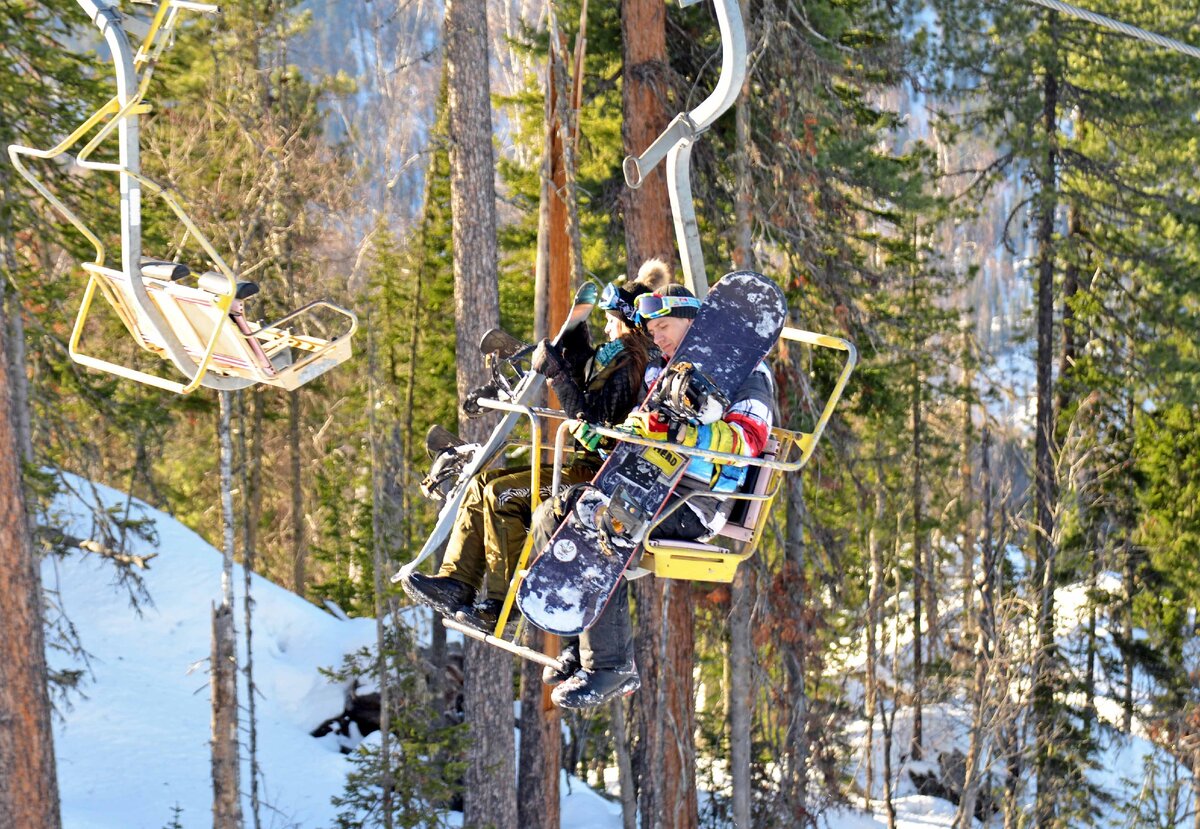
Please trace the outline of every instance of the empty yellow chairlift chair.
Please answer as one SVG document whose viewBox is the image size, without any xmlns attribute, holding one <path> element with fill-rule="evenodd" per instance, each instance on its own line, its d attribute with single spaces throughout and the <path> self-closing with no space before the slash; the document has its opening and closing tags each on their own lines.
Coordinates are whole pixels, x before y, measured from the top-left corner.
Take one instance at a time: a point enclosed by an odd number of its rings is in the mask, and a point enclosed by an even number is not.
<svg viewBox="0 0 1200 829">
<path fill-rule="evenodd" d="M 352 312 L 323 300 L 309 304 L 266 326 L 249 323 L 242 303 L 259 291 L 255 283 L 240 281 L 170 192 L 140 172 L 139 117 L 151 108 L 142 101 L 158 58 L 169 44 L 181 10 L 216 13 L 216 6 L 184 0 L 161 0 L 151 22 L 142 21 L 101 0 L 77 0 L 103 34 L 113 59 L 118 94 L 84 121 L 71 135 L 49 151 L 11 144 L 8 154 L 17 171 L 88 239 L 95 251 L 94 260 L 81 265 L 90 276 L 69 342 L 70 357 L 82 365 L 177 393 L 188 393 L 201 386 L 231 391 L 263 383 L 294 390 L 349 358 L 357 320 Z M 120 185 L 121 261 L 110 266 L 102 239 L 25 167 L 24 158 L 51 159 L 61 156 L 83 169 L 118 173 Z M 97 290 L 105 297 L 138 346 L 174 364 L 188 379 L 183 383 L 84 353 L 80 344 Z M 141 247 L 141 194 L 143 188 L 163 199 L 215 268 L 194 278 L 187 264 L 143 258 Z M 90 160 L 91 153 L 115 131 L 120 159 L 116 163 Z M 330 336 L 298 333 L 296 327 L 339 320 L 339 330 Z M 73 158 L 67 152 L 95 129 L 95 134 Z M 134 53 L 125 32 L 141 37 L 141 47 Z M 320 308 L 332 313 L 318 320 Z"/>
</svg>

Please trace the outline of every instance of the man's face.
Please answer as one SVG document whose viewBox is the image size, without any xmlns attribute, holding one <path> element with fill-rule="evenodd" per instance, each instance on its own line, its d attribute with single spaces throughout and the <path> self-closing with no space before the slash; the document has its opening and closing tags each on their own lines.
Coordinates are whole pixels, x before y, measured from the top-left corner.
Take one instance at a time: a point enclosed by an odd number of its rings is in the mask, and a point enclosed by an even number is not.
<svg viewBox="0 0 1200 829">
<path fill-rule="evenodd" d="M 668 361 L 672 358 L 691 324 L 692 319 L 669 316 L 649 319 L 646 324 L 648 333 Z"/>
</svg>

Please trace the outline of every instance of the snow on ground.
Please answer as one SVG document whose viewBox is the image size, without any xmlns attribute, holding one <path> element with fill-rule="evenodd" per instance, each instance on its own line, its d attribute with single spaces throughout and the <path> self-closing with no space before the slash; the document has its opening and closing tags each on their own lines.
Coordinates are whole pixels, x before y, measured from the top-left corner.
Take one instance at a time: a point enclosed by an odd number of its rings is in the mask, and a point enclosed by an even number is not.
<svg viewBox="0 0 1200 829">
<path fill-rule="evenodd" d="M 178 815 L 180 825 L 187 828 L 211 826 L 209 659 L 211 608 L 221 597 L 221 554 L 182 524 L 135 501 L 132 514 L 155 519 L 158 543 L 133 542 L 130 553 L 157 553 L 143 577 L 154 604 L 143 607 L 140 616 L 130 605 L 127 591 L 115 584 L 113 564 L 89 553 L 46 559 L 42 574 L 91 656 L 82 695 L 75 694 L 54 726 L 64 829 L 161 829 Z M 261 696 L 257 701 L 259 761 L 262 781 L 263 826 L 312 829 L 331 826 L 336 812 L 329 799 L 342 791 L 349 764 L 332 734 L 318 740 L 309 735 L 315 727 L 343 711 L 344 689 L 321 677 L 319 668 L 340 666 L 343 655 L 375 641 L 374 619 L 340 620 L 264 579 L 253 576 L 255 677 Z M 620 808 L 573 779 L 570 795 L 563 784 L 563 825 L 585 829 L 613 829 L 620 826 Z M 61 496 L 56 504 L 57 521 L 65 531 L 83 537 L 91 536 L 90 510 L 76 496 Z M 62 670 L 86 667 L 60 652 L 50 651 L 51 667 Z M 110 488 L 94 488 L 105 505 L 124 505 L 126 497 Z M 238 630 L 242 635 L 241 568 L 235 568 Z M 70 478 L 74 487 L 91 491 L 91 484 Z M 244 768 L 241 782 L 246 789 L 249 774 Z"/>
<path fill-rule="evenodd" d="M 134 611 L 127 590 L 117 585 L 112 564 L 84 552 L 44 562 L 42 579 L 79 634 L 91 657 L 86 665 L 56 650 L 50 653 L 52 668 L 88 670 L 81 694 L 74 694 L 54 728 L 65 829 L 163 829 L 177 817 L 182 827 L 202 827 L 211 824 L 208 667 L 211 609 L 221 596 L 221 554 L 178 522 L 134 501 L 131 515 L 154 519 L 157 542 L 133 542 L 130 553 L 158 553 L 143 576 L 153 603 Z M 319 668 L 339 666 L 344 655 L 374 641 L 374 620 L 337 618 L 258 576 L 253 577 L 255 673 L 261 696 L 257 702 L 264 827 L 307 829 L 331 827 L 336 811 L 329 798 L 341 792 L 349 766 L 333 734 L 317 740 L 309 735 L 316 726 L 342 712 L 345 690 L 320 676 Z M 911 711 L 897 711 L 893 748 L 898 829 L 950 827 L 955 809 L 949 802 L 919 794 L 906 771 L 932 771 L 934 762 L 914 763 L 905 756 L 911 729 Z M 1164 758 L 1135 732 L 1133 737 L 1111 736 L 1103 747 L 1091 780 L 1120 801 L 1137 797 L 1146 758 Z M 564 774 L 562 781 L 562 826 L 574 829 L 614 829 L 621 825 L 620 805 Z M 966 751 L 969 711 L 964 700 L 925 708 L 924 727 L 928 758 L 935 762 L 940 752 Z M 876 724 L 871 809 L 826 812 L 820 822 L 823 829 L 875 829 L 886 825 L 882 794 L 882 736 Z M 91 513 L 79 496 L 61 496 L 56 523 L 72 535 L 91 536 Z M 1059 639 L 1070 639 L 1080 618 L 1081 588 L 1068 588 L 1060 593 Z M 863 669 L 857 643 L 843 642 L 844 650 L 829 661 L 848 682 L 850 698 L 857 698 L 854 676 Z M 868 727 L 859 721 L 847 731 L 860 764 Z M 105 505 L 125 505 L 124 495 L 99 486 L 94 491 Z M 860 792 L 866 791 L 865 766 L 848 768 Z M 242 633 L 241 570 L 236 568 L 238 631 Z M 429 619 L 413 614 L 417 637 L 427 636 Z M 88 483 L 71 478 L 73 487 L 93 491 Z M 617 792 L 616 780 L 605 780 L 610 796 Z M 449 824 L 460 825 L 462 815 L 450 814 Z"/>
</svg>

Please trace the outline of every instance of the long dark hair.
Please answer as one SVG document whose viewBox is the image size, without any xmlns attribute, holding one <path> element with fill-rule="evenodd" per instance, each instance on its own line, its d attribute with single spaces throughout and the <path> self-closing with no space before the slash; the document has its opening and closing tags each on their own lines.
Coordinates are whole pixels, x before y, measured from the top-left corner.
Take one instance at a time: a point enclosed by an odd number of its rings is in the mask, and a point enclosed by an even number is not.
<svg viewBox="0 0 1200 829">
<path fill-rule="evenodd" d="M 622 335 L 619 339 L 622 343 L 624 352 L 628 355 L 629 365 L 631 371 L 630 380 L 632 388 L 636 398 L 640 399 L 646 370 L 650 360 L 650 349 L 653 343 L 640 328 L 631 328 L 628 333 Z"/>
</svg>

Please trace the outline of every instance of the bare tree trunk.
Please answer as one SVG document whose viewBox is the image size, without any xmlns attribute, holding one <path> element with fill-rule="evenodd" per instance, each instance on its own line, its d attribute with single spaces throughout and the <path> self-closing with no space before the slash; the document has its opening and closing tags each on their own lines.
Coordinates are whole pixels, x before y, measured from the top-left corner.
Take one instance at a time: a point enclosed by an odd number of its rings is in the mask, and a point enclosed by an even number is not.
<svg viewBox="0 0 1200 829">
<path fill-rule="evenodd" d="M 368 317 L 367 346 L 368 372 L 368 422 L 371 457 L 373 601 L 376 624 L 376 669 L 380 698 L 380 729 L 379 766 L 381 779 L 376 782 L 381 791 L 380 804 L 384 829 L 393 829 L 393 780 L 392 776 L 390 720 L 391 710 L 391 680 L 389 665 L 389 644 L 384 620 L 387 614 L 386 593 L 383 577 L 386 566 L 384 548 L 392 540 L 385 527 L 386 512 L 382 483 L 384 461 L 380 443 L 377 413 L 377 353 L 373 327 Z"/>
<path fill-rule="evenodd" d="M 447 0 L 445 16 L 446 67 L 448 88 L 451 184 L 457 348 L 457 383 L 460 401 L 486 378 L 482 356 L 475 347 L 484 332 L 499 324 L 494 173 L 490 95 L 487 13 L 486 4 L 469 0 Z M 468 638 L 464 650 L 464 705 L 470 743 L 464 795 L 464 827 L 517 826 L 514 725 L 512 707 L 512 661 L 508 653 Z M 470 440 L 484 437 L 492 424 L 481 419 L 463 423 L 462 436 Z"/>
<path fill-rule="evenodd" d="M 20 470 L 17 425 L 12 417 L 14 402 L 8 358 L 0 355 L 0 514 L 6 517 L 0 521 L 0 593 L 6 604 L 0 616 L 0 770 L 0 829 L 57 829 L 61 825 L 47 683 L 40 574 L 32 546 Z M 4 307 L 0 303 L 0 328 L 5 321 Z"/>
<path fill-rule="evenodd" d="M 731 587 L 729 623 L 730 630 L 729 679 L 727 690 L 729 705 L 727 710 L 730 746 L 730 771 L 732 787 L 732 815 L 734 826 L 747 829 L 751 826 L 753 793 L 751 735 L 755 694 L 753 682 L 754 647 L 752 635 L 752 614 L 756 593 L 755 571 L 748 564 L 739 567 Z M 736 179 L 734 268 L 749 270 L 754 268 L 751 207 L 753 191 L 749 159 L 750 119 L 748 100 L 750 77 L 748 72 L 735 107 L 735 173 Z M 748 2 L 740 0 L 743 18 L 747 18 Z"/>
<path fill-rule="evenodd" d="M 868 546 L 871 568 L 867 607 L 865 712 L 867 720 L 867 737 L 865 762 L 866 776 L 866 789 L 865 796 L 868 802 L 873 799 L 874 761 L 874 730 L 878 706 L 878 637 L 880 630 L 885 575 L 882 552 L 878 534 L 886 515 L 884 480 L 881 456 L 882 448 L 877 438 L 876 443 L 877 473 L 875 491 L 874 519 L 868 534 Z"/>
<path fill-rule="evenodd" d="M 635 155 L 644 151 L 667 125 L 670 117 L 665 105 L 666 78 L 661 77 L 667 61 L 666 36 L 666 6 L 658 0 L 624 0 L 621 5 L 624 74 L 622 138 L 626 153 Z M 661 165 L 647 176 L 639 189 L 624 188 L 627 260 L 631 269 L 635 269 L 648 258 L 658 256 L 669 262 L 677 259 L 665 174 Z"/>
<path fill-rule="evenodd" d="M 238 444 L 237 449 L 238 469 L 241 492 L 241 523 L 242 527 L 244 592 L 243 601 L 246 649 L 244 672 L 247 691 L 248 744 L 252 825 L 257 829 L 261 826 L 261 815 L 259 793 L 259 769 L 257 759 L 256 689 L 254 679 L 252 622 L 253 616 L 252 579 L 255 563 L 255 535 L 254 528 L 257 517 L 252 511 L 254 500 L 250 470 L 247 434 L 246 395 L 253 392 L 237 391 L 236 395 Z"/>
<path fill-rule="evenodd" d="M 288 447 L 290 467 L 291 501 L 291 533 L 293 564 L 293 590 L 297 595 L 304 596 L 306 591 L 306 549 L 304 525 L 304 483 L 302 475 L 301 428 L 301 398 L 296 392 L 288 392 Z"/>
<path fill-rule="evenodd" d="M 0 299 L 0 322 L 7 322 L 3 329 L 8 334 L 4 349 L 8 360 L 8 397 L 10 401 L 10 420 L 19 458 L 28 463 L 33 460 L 32 429 L 30 418 L 28 382 L 25 373 L 25 344 L 22 305 L 5 275 L 16 274 L 17 260 L 12 229 L 7 218 L 10 214 L 6 211 L 0 211 Z M 0 175 L 0 204 L 7 203 L 10 197 L 7 184 L 9 175 Z"/>
<path fill-rule="evenodd" d="M 242 825 L 240 793 L 240 761 L 238 723 L 237 672 L 237 657 L 233 605 L 233 573 L 235 526 L 232 499 L 233 485 L 231 423 L 231 392 L 218 392 L 220 408 L 218 429 L 223 537 L 222 602 L 213 611 L 212 690 L 212 732 L 213 816 L 215 829 L 239 829 Z"/>
<path fill-rule="evenodd" d="M 696 824 L 694 763 L 678 761 L 694 752 L 691 697 L 693 621 L 690 614 L 692 602 L 686 585 L 670 585 L 646 578 L 634 583 L 639 631 L 636 640 L 637 660 L 644 687 L 633 697 L 639 740 L 634 756 L 641 824 L 646 829 L 665 827 L 685 829 Z M 623 135 L 624 152 L 635 155 L 645 150 L 667 125 L 669 117 L 658 81 L 667 61 L 665 5 L 657 0 L 625 0 L 621 6 L 623 54 Z M 665 176 L 660 167 L 648 176 L 640 189 L 624 191 L 626 256 L 632 270 L 654 255 L 674 262 L 676 255 Z M 663 638 L 669 628 L 672 640 Z M 681 628 L 669 627 L 675 620 Z"/>
<path fill-rule="evenodd" d="M 975 496 L 973 488 L 972 454 L 974 442 L 973 408 L 969 393 L 963 403 L 962 449 L 960 481 L 960 503 L 959 512 L 963 517 L 962 599 L 963 641 L 971 641 L 976 634 L 975 577 L 977 534 L 975 524 Z M 964 387 L 971 390 L 974 386 L 974 372 L 969 368 L 972 362 L 972 323 L 966 323 L 963 327 L 963 365 L 968 367 L 964 371 Z"/>
<path fill-rule="evenodd" d="M 993 658 L 993 644 L 995 632 L 995 587 L 996 553 L 992 544 L 991 532 L 992 516 L 990 450 L 990 430 L 985 426 L 983 430 L 981 467 L 984 517 L 983 544 L 983 571 L 981 585 L 981 605 L 977 622 L 978 639 L 975 654 L 976 660 L 973 693 L 973 716 L 965 768 L 963 788 L 954 825 L 963 829 L 973 825 L 978 793 L 979 769 L 983 740 L 984 717 L 990 710 L 987 680 L 989 667 Z"/>
<path fill-rule="evenodd" d="M 659 657 L 662 626 L 662 594 L 657 580 L 649 577 L 634 581 L 633 588 L 636 604 L 635 657 L 643 687 L 632 698 L 638 741 L 633 753 L 634 771 L 641 824 L 646 829 L 655 829 L 661 824 L 658 820 L 661 794 L 660 785 L 665 775 L 662 744 L 663 740 L 663 724 L 659 713 L 662 709 L 660 702 L 661 667 Z"/>
<path fill-rule="evenodd" d="M 1057 143 L 1058 93 L 1057 68 L 1049 67 L 1043 81 L 1042 137 L 1046 144 L 1044 158 L 1037 174 L 1040 191 L 1036 237 L 1038 264 L 1036 319 L 1037 332 L 1036 371 L 1037 406 L 1035 440 L 1036 520 L 1036 553 L 1034 573 L 1034 588 L 1038 596 L 1036 653 L 1032 688 L 1037 786 L 1033 825 L 1039 829 L 1048 828 L 1054 814 L 1054 798 L 1058 785 L 1048 777 L 1054 730 L 1052 719 L 1053 696 L 1048 664 L 1054 645 L 1053 615 L 1055 570 L 1054 529 L 1054 506 L 1056 498 L 1056 476 L 1052 445 L 1054 434 L 1053 402 L 1054 300 L 1054 226 L 1057 209 Z M 1056 29 L 1056 15 L 1051 13 L 1048 20 L 1052 36 Z"/>
<path fill-rule="evenodd" d="M 521 759 L 518 783 L 518 826 L 530 829 L 558 829 L 560 822 L 559 782 L 561 767 L 561 711 L 549 698 L 549 688 L 542 683 L 542 666 L 529 661 L 522 661 L 521 680 L 521 730 L 519 755 Z M 553 638 L 529 625 L 526 634 L 526 645 L 536 650 L 543 650 L 546 639 Z"/>
<path fill-rule="evenodd" d="M 8 291 L 6 295 L 0 290 L 0 303 L 7 304 L 7 335 L 6 350 L 9 367 L 11 410 L 12 421 L 20 459 L 27 464 L 33 462 L 32 428 L 29 395 L 29 386 L 25 368 L 26 360 L 24 317 L 19 299 L 14 292 Z"/>
<path fill-rule="evenodd" d="M 924 689 L 923 634 L 922 606 L 925 595 L 925 580 L 924 537 L 922 503 L 923 496 L 922 473 L 922 409 L 921 405 L 922 389 L 919 366 L 914 361 L 911 404 L 912 410 L 912 530 L 913 582 L 912 586 L 913 606 L 912 614 L 913 634 L 913 720 L 910 749 L 911 756 L 915 759 L 922 759 L 923 728 L 922 706 Z"/>
<path fill-rule="evenodd" d="M 690 581 L 659 581 L 663 599 L 659 644 L 659 713 L 662 723 L 662 744 L 664 778 L 659 785 L 659 811 L 656 817 L 665 828 L 688 829 L 698 826 L 698 807 L 695 780 L 695 700 L 694 677 L 695 638 L 694 629 L 695 608 Z"/>
<path fill-rule="evenodd" d="M 753 717 L 755 691 L 753 681 L 754 647 L 752 636 L 752 614 L 756 592 L 755 570 L 748 564 L 743 564 L 738 569 L 731 587 L 729 677 L 729 729 L 733 819 L 734 827 L 751 827 L 753 785 L 751 777 L 752 745 L 751 733 Z"/>
<path fill-rule="evenodd" d="M 617 698 L 611 705 L 612 716 L 611 729 L 613 733 L 618 765 L 618 774 L 622 812 L 622 829 L 637 829 L 637 801 L 631 753 L 629 747 L 629 737 L 626 713 L 626 700 Z"/>
<path fill-rule="evenodd" d="M 787 702 L 788 706 L 786 741 L 787 762 L 784 783 L 784 798 L 790 814 L 798 825 L 807 825 L 809 819 L 807 807 L 808 773 L 810 746 L 808 729 L 809 703 L 807 692 L 807 624 L 805 620 L 805 606 L 809 600 L 805 590 L 805 563 L 803 474 L 794 474 L 786 479 L 787 507 L 787 523 L 784 566 L 789 571 L 791 591 L 789 604 L 797 641 L 793 647 L 787 649 L 784 661 Z"/>
</svg>

